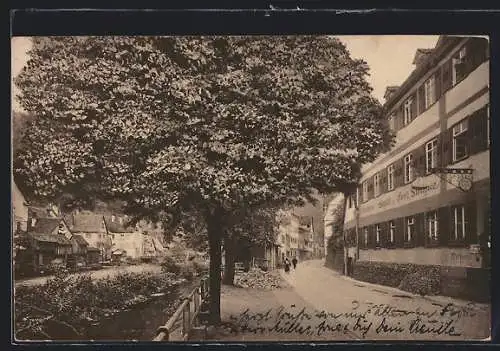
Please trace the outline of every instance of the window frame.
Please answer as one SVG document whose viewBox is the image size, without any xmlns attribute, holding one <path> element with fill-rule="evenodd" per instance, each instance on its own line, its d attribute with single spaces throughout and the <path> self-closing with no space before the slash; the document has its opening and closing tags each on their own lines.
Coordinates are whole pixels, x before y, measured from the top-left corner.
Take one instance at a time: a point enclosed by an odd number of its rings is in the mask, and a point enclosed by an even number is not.
<svg viewBox="0 0 500 351">
<path fill-rule="evenodd" d="M 368 200 L 368 196 L 369 192 L 368 189 L 368 185 L 369 185 L 367 180 L 366 180 L 362 183 L 363 201 L 363 202 L 367 202 Z"/>
<path fill-rule="evenodd" d="M 436 102 L 436 95 L 435 82 L 435 78 L 433 74 L 432 76 L 427 79 L 424 83 L 424 109 L 428 109 L 431 106 Z"/>
<path fill-rule="evenodd" d="M 369 237 L 368 227 L 364 227 L 363 231 L 364 235 L 364 246 L 367 247 L 368 247 Z"/>
<path fill-rule="evenodd" d="M 412 109 L 414 101 L 413 102 L 413 97 L 410 97 L 404 102 L 403 107 L 403 125 L 405 126 L 411 123 L 412 119 Z"/>
<path fill-rule="evenodd" d="M 404 183 L 407 184 L 411 183 L 413 180 L 413 175 L 414 177 L 413 170 L 413 156 L 410 152 L 409 154 L 405 155 L 403 160 L 404 164 Z M 409 159 L 409 161 L 406 160 Z"/>
<path fill-rule="evenodd" d="M 431 241 L 431 242 L 435 242 L 439 240 L 439 222 L 437 210 L 435 210 L 427 213 L 426 218 L 426 223 L 428 231 L 428 236 Z"/>
<path fill-rule="evenodd" d="M 389 221 L 389 239 L 391 244 L 394 244 L 395 242 L 395 236 L 396 226 L 395 221 Z"/>
<path fill-rule="evenodd" d="M 395 169 L 394 164 L 390 164 L 392 165 L 387 166 L 387 190 L 389 191 L 394 190 L 395 186 L 394 180 L 395 174 Z"/>
<path fill-rule="evenodd" d="M 469 118 L 465 118 L 452 126 L 451 130 L 452 138 L 452 158 L 453 162 L 457 162 L 466 159 L 469 155 L 468 141 L 467 138 L 468 137 L 467 133 L 469 130 Z M 456 151 L 457 143 L 457 137 L 462 137 L 466 139 L 465 146 L 465 154 L 461 157 L 457 159 L 457 149 Z M 456 133 L 456 128 L 460 126 L 460 131 Z"/>
<path fill-rule="evenodd" d="M 415 226 L 415 217 L 413 216 L 411 216 L 406 218 L 406 227 L 405 238 L 405 242 L 410 243 L 413 241 L 414 230 Z M 410 222 L 411 220 L 411 224 Z"/>
<path fill-rule="evenodd" d="M 465 45 L 464 44 L 457 52 L 457 57 L 453 57 L 452 60 L 452 87 L 456 86 L 465 76 L 460 79 L 458 79 L 457 74 L 457 70 L 456 66 L 460 64 L 463 64 L 463 61 L 467 55 L 467 50 Z"/>
<path fill-rule="evenodd" d="M 376 236 L 376 245 L 377 247 L 380 243 L 380 240 L 381 228 L 380 224 L 376 224 L 375 228 Z"/>
<path fill-rule="evenodd" d="M 388 120 L 388 124 L 391 131 L 395 131 L 395 123 L 396 115 L 394 112 L 390 114 Z"/>
<path fill-rule="evenodd" d="M 468 220 L 466 211 L 466 207 L 467 206 L 463 205 L 452 206 L 452 213 L 454 224 L 452 231 L 453 236 L 451 240 L 459 242 L 461 241 L 465 241 L 467 236 L 467 232 Z M 461 208 L 461 217 L 462 237 L 459 237 L 458 228 L 458 216 L 457 210 Z"/>
<path fill-rule="evenodd" d="M 426 174 L 430 174 L 432 168 L 436 168 L 437 166 L 438 154 L 437 156 L 438 145 L 437 138 L 434 138 L 426 143 L 425 146 L 425 152 L 426 166 L 425 164 L 426 170 Z M 431 167 L 429 167 L 429 155 L 431 155 Z M 429 145 L 433 146 L 429 149 Z"/>
</svg>

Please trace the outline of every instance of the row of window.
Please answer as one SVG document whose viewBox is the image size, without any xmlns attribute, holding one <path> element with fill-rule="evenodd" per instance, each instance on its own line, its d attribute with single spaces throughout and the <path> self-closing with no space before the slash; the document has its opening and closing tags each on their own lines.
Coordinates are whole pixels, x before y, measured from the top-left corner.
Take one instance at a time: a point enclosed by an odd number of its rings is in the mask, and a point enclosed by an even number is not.
<svg viewBox="0 0 500 351">
<path fill-rule="evenodd" d="M 436 68 L 434 73 L 403 102 L 389 117 L 389 124 L 391 129 L 396 131 L 408 125 L 417 117 L 433 105 L 443 95 L 451 88 L 459 83 L 469 74 L 489 58 L 488 40 L 480 38 L 470 38 L 451 59 Z"/>
<path fill-rule="evenodd" d="M 393 190 L 397 187 L 411 183 L 416 177 L 431 174 L 434 168 L 443 167 L 453 163 L 461 161 L 470 156 L 488 149 L 489 145 L 489 109 L 487 105 L 459 122 L 450 129 L 425 143 L 402 158 L 389 165 L 384 169 L 362 183 L 360 191 L 360 201 L 365 202 L 382 194 Z M 348 201 L 348 208 L 355 206 L 354 195 Z"/>
<path fill-rule="evenodd" d="M 376 224 L 360 228 L 358 240 L 360 248 L 388 248 L 403 247 L 432 246 L 452 244 L 456 244 L 460 245 L 478 243 L 478 236 L 473 234 L 476 227 L 475 218 L 475 208 L 473 203 L 448 207 L 444 207 L 431 211 Z M 352 229 L 347 232 L 348 241 L 351 245 L 355 243 L 355 230 Z"/>
</svg>

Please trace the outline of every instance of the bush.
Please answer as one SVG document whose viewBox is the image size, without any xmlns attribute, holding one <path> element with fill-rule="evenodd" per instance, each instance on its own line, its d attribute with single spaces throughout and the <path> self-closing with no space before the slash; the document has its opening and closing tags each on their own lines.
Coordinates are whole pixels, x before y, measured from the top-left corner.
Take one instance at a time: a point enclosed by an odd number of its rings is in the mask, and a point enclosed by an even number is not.
<svg viewBox="0 0 500 351">
<path fill-rule="evenodd" d="M 85 337 L 85 332 L 92 322 L 101 320 L 111 313 L 117 312 L 134 304 L 146 300 L 151 294 L 159 292 L 171 292 L 180 281 L 172 274 L 136 273 L 127 273 L 119 274 L 111 278 L 93 281 L 88 274 L 71 276 L 63 272 L 58 274 L 40 286 L 20 286 L 15 289 L 15 330 L 17 339 L 57 339 L 62 329 L 66 329 L 73 333 L 72 337 Z"/>
<path fill-rule="evenodd" d="M 389 286 L 401 289 L 412 293 L 424 295 L 436 294 L 440 292 L 440 270 L 438 266 L 407 264 L 357 261 L 354 265 L 353 278 L 371 283 Z"/>
<path fill-rule="evenodd" d="M 166 256 L 161 264 L 162 271 L 170 273 L 179 274 L 181 270 L 181 266 L 180 265 L 174 258 L 170 256 Z"/>
</svg>

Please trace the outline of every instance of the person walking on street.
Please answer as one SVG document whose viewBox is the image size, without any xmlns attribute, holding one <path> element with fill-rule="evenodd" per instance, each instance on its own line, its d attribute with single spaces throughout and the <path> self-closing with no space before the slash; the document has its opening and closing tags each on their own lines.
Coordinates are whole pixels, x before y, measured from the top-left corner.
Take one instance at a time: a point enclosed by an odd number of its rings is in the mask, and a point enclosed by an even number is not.
<svg viewBox="0 0 500 351">
<path fill-rule="evenodd" d="M 297 265 L 298 261 L 296 257 L 295 256 L 292 260 L 292 262 L 294 270 L 295 270 Z"/>
<path fill-rule="evenodd" d="M 285 266 L 284 268 L 286 273 L 289 273 L 290 271 L 290 260 L 289 262 L 288 258 L 285 258 L 284 264 Z"/>
</svg>

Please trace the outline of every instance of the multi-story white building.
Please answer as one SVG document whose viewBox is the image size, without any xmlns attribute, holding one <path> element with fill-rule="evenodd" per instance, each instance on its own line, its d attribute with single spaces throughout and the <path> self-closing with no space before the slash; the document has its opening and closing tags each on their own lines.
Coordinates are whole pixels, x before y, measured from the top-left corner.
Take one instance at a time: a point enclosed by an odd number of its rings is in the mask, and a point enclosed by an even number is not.
<svg viewBox="0 0 500 351">
<path fill-rule="evenodd" d="M 290 259 L 298 255 L 299 243 L 299 230 L 300 226 L 299 217 L 292 213 L 282 213 L 280 216 L 280 222 L 278 232 L 278 239 L 279 249 L 278 251 L 281 263 L 286 256 Z"/>
<path fill-rule="evenodd" d="M 479 251 L 489 247 L 490 224 L 489 77 L 489 42 L 483 38 L 441 36 L 433 50 L 416 50 L 414 70 L 400 87 L 388 87 L 384 106 L 390 126 L 396 134 L 396 143 L 390 151 L 380 156 L 372 163 L 363 167 L 361 181 L 356 194 L 352 194 L 348 201 L 344 223 L 346 235 L 358 249 L 354 255 L 358 260 L 475 268 L 489 266 Z"/>
</svg>

